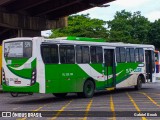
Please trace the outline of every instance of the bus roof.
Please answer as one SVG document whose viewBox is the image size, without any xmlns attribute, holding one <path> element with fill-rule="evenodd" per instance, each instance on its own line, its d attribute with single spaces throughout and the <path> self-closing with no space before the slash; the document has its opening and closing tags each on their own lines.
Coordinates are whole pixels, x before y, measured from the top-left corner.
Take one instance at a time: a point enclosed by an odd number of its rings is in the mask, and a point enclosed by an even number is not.
<svg viewBox="0 0 160 120">
<path fill-rule="evenodd" d="M 69 37 L 64 37 L 54 38 L 56 39 L 67 40 L 76 41 L 80 41 L 93 42 L 106 42 L 106 40 L 98 38 L 94 38 L 82 37 L 68 36 Z"/>
<path fill-rule="evenodd" d="M 128 43 L 116 42 L 100 42 L 88 41 L 90 42 L 86 41 L 69 40 L 68 41 L 66 37 L 62 37 L 64 38 L 50 39 L 45 39 L 43 44 L 48 44 L 46 43 L 51 44 L 55 43 L 59 44 L 57 43 L 68 44 L 78 44 L 85 45 L 83 44 L 90 45 L 94 45 L 105 46 L 109 46 L 114 47 L 119 46 L 123 47 L 121 46 L 126 47 L 138 47 L 153 48 L 153 49 L 156 48 L 152 45 L 142 44 L 132 44 Z"/>
<path fill-rule="evenodd" d="M 116 42 L 102 42 L 105 40 L 101 39 L 93 38 L 80 37 L 76 37 L 70 36 L 68 37 L 64 37 L 56 38 L 48 39 L 41 37 L 21 37 L 13 38 L 5 40 L 5 42 L 20 40 L 30 40 L 41 39 L 39 38 L 43 39 L 44 43 L 43 41 L 43 44 L 52 44 L 56 43 L 56 44 L 60 43 L 65 44 L 79 44 L 84 45 L 84 44 L 88 45 L 92 45 L 107 46 L 115 47 L 118 46 L 123 47 L 121 46 L 126 47 L 142 47 L 155 49 L 156 48 L 152 45 L 142 44 L 132 44 L 128 43 Z"/>
<path fill-rule="evenodd" d="M 31 40 L 35 38 L 31 37 L 15 37 L 17 38 L 12 38 L 4 40 L 3 43 L 5 41 L 6 42 L 15 41 L 18 40 L 16 41 L 23 40 Z"/>
</svg>

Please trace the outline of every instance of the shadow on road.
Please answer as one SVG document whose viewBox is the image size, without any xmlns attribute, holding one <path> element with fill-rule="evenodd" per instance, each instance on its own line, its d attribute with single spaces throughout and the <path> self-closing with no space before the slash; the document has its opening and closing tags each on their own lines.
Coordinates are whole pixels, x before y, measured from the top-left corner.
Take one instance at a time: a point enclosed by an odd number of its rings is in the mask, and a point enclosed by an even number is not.
<svg viewBox="0 0 160 120">
<path fill-rule="evenodd" d="M 17 100 L 20 96 L 21 98 L 24 97 L 29 97 L 31 98 L 26 98 L 26 100 L 24 99 L 18 101 L 14 101 L 9 104 L 23 104 L 28 105 L 26 104 L 30 105 L 35 104 L 33 105 L 38 104 L 36 105 L 41 104 L 46 104 L 55 103 L 59 103 L 72 100 L 72 99 L 75 100 L 89 99 L 91 98 L 81 98 L 77 97 L 77 95 L 73 93 L 72 93 L 68 95 L 64 98 L 59 98 L 52 96 L 50 97 L 46 96 L 46 98 L 44 94 L 44 97 L 42 93 L 42 97 L 44 98 L 41 98 L 41 96 L 37 98 L 38 97 L 34 97 L 34 95 L 32 96 L 27 96 L 24 94 L 23 96 L 23 94 L 16 98 Z M 122 89 L 118 89 L 111 91 L 99 91 L 94 94 L 94 98 L 102 97 L 106 96 L 104 97 L 109 97 L 110 95 L 114 95 L 125 94 L 126 92 L 130 93 L 134 93 L 144 91 L 151 89 L 153 88 L 142 88 L 141 90 L 137 91 L 133 88 L 124 88 Z"/>
</svg>

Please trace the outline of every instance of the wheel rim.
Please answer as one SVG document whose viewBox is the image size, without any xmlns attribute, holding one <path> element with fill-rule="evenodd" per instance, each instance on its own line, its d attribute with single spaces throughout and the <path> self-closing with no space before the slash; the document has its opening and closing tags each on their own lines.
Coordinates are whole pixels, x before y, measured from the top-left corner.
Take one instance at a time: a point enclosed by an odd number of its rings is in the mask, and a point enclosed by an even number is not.
<svg viewBox="0 0 160 120">
<path fill-rule="evenodd" d="M 92 87 L 89 83 L 89 85 L 87 85 L 87 91 L 86 89 L 87 93 L 87 94 L 91 94 L 92 92 Z"/>
<path fill-rule="evenodd" d="M 86 89 L 85 92 L 87 96 L 91 96 L 92 95 L 94 90 L 93 85 L 93 83 L 92 82 L 88 82 L 86 85 Z"/>
</svg>

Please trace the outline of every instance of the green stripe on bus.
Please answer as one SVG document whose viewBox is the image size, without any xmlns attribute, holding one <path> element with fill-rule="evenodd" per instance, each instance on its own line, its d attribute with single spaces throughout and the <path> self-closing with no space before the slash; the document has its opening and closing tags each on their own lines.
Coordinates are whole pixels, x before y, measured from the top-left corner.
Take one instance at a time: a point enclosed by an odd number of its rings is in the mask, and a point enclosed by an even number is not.
<svg viewBox="0 0 160 120">
<path fill-rule="evenodd" d="M 36 59 L 34 59 L 31 63 L 31 68 L 30 69 L 26 68 L 28 69 L 17 70 L 13 69 L 9 66 L 7 66 L 10 71 L 14 74 L 20 77 L 27 79 L 31 79 L 32 75 L 33 68 L 34 70 L 36 67 Z"/>
</svg>

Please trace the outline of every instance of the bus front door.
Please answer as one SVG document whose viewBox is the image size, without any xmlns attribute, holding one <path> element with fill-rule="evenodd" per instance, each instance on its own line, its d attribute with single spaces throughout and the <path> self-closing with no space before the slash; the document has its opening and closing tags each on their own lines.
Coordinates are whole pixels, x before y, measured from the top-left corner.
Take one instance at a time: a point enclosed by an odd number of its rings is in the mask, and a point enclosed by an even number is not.
<svg viewBox="0 0 160 120">
<path fill-rule="evenodd" d="M 116 81 L 116 76 L 115 72 L 116 74 L 115 65 L 115 56 L 114 49 L 104 49 L 104 58 L 105 62 L 104 60 L 105 64 L 105 71 L 107 78 L 108 79 L 104 78 L 106 79 L 105 82 L 105 87 L 115 87 L 116 84 L 115 79 Z"/>
<path fill-rule="evenodd" d="M 145 50 L 145 61 L 146 65 L 145 63 L 146 73 L 146 78 L 147 82 L 152 82 L 153 80 L 153 75 L 152 75 L 155 71 L 155 66 L 154 53 L 152 50 Z"/>
</svg>

